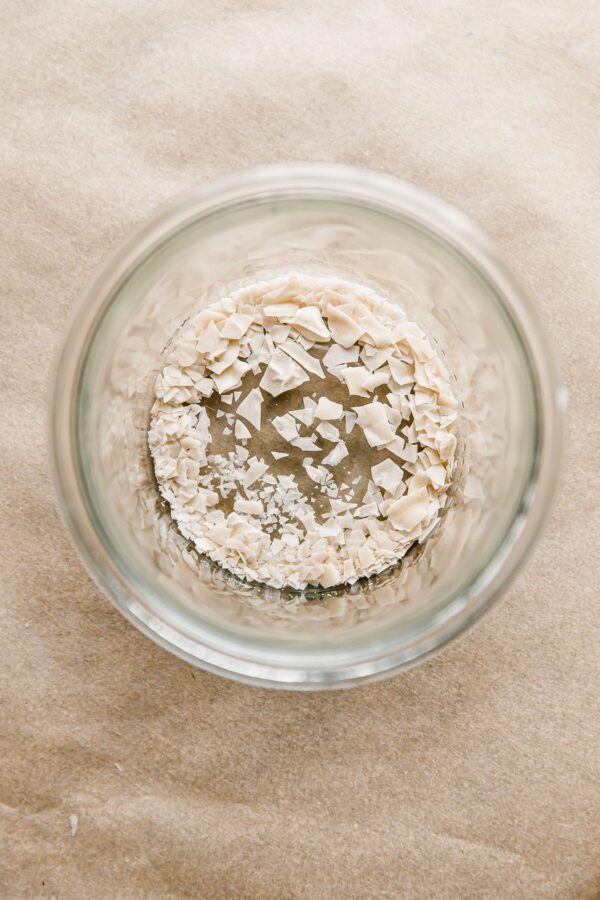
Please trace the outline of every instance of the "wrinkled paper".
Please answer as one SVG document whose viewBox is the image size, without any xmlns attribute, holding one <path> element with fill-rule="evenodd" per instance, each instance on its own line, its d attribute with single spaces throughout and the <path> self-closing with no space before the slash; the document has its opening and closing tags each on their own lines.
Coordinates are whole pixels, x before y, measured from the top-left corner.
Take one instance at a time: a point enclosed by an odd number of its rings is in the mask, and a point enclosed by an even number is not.
<svg viewBox="0 0 600 900">
<path fill-rule="evenodd" d="M 598 773 L 598 357 L 600 264 L 594 235 L 599 234 L 597 95 L 599 9 L 590 4 L 514 4 L 483 10 L 480 3 L 439 4 L 239 3 L 27 3 L 5 0 L 0 12 L 2 90 L 0 359 L 2 363 L 0 630 L 0 896 L 76 898 L 593 898 L 600 892 Z M 76 297 L 104 253 L 162 201 L 197 182 L 250 164 L 299 158 L 326 159 L 374 167 L 417 182 L 462 208 L 496 238 L 544 314 L 571 388 L 571 420 L 562 493 L 538 549 L 503 601 L 467 636 L 418 668 L 384 682 L 334 694 L 281 694 L 234 684 L 193 669 L 152 644 L 123 620 L 90 582 L 55 512 L 47 462 L 47 390 L 52 353 Z"/>
</svg>

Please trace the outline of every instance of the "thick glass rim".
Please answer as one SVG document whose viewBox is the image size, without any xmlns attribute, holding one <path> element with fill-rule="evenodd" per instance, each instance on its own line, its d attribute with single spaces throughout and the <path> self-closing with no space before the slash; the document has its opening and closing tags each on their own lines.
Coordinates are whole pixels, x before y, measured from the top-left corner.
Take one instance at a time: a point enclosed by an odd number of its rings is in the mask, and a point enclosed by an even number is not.
<svg viewBox="0 0 600 900">
<path fill-rule="evenodd" d="M 336 164 L 298 163 L 254 168 L 221 178 L 184 194 L 158 210 L 152 219 L 139 227 L 105 260 L 83 294 L 72 319 L 55 366 L 52 395 L 50 452 L 60 511 L 76 545 L 97 585 L 119 611 L 143 633 L 182 659 L 213 672 L 248 683 L 298 689 L 312 689 L 345 686 L 388 675 L 421 660 L 459 634 L 488 609 L 516 573 L 539 534 L 553 495 L 559 469 L 563 412 L 566 396 L 536 311 L 518 282 L 503 264 L 495 246 L 466 216 L 414 185 L 388 176 Z M 355 204 L 406 217 L 449 245 L 490 284 L 508 314 L 528 360 L 537 409 L 537 442 L 530 475 L 518 512 L 493 555 L 476 577 L 418 632 L 407 632 L 397 646 L 378 651 L 365 646 L 365 660 L 316 665 L 308 659 L 301 665 L 247 657 L 228 647 L 214 647 L 214 638 L 202 644 L 158 617 L 112 558 L 96 528 L 86 500 L 79 469 L 76 424 L 78 387 L 88 346 L 100 319 L 131 272 L 168 239 L 194 221 L 239 203 L 265 197 L 310 196 L 311 192 L 320 198 L 345 199 Z"/>
</svg>

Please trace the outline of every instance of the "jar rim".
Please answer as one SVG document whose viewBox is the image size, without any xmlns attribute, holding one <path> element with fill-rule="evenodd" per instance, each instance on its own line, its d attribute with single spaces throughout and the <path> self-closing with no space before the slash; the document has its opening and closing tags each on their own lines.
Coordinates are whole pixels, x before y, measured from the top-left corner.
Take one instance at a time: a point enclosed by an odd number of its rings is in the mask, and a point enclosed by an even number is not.
<svg viewBox="0 0 600 900">
<path fill-rule="evenodd" d="M 384 174 L 328 163 L 293 163 L 257 167 L 231 174 L 186 192 L 158 209 L 149 221 L 137 227 L 104 261 L 81 296 L 56 362 L 52 389 L 50 451 L 56 491 L 62 516 L 80 553 L 99 588 L 128 620 L 155 642 L 189 662 L 216 673 L 248 683 L 292 689 L 310 689 L 346 686 L 391 674 L 425 658 L 467 628 L 489 608 L 516 573 L 539 534 L 549 508 L 558 477 L 566 393 L 536 311 L 524 290 L 505 266 L 494 244 L 463 214 L 415 185 Z M 358 205 L 375 204 L 378 209 L 401 211 L 450 244 L 488 280 L 502 301 L 523 344 L 531 371 L 538 412 L 538 434 L 536 456 L 519 513 L 490 561 L 460 594 L 453 598 L 414 640 L 359 662 L 318 668 L 247 659 L 224 648 L 201 644 L 149 613 L 99 538 L 82 493 L 76 458 L 76 396 L 87 346 L 104 312 L 133 268 L 180 229 L 199 218 L 243 200 L 271 194 L 279 199 L 318 189 L 320 196 L 345 197 Z"/>
</svg>

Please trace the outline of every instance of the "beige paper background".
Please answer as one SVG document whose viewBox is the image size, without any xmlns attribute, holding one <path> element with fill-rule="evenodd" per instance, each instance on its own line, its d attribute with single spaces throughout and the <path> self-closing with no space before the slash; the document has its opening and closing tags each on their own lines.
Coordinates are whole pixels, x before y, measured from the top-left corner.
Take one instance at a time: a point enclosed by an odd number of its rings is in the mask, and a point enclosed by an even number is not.
<svg viewBox="0 0 600 900">
<path fill-rule="evenodd" d="M 0 358 L 1 362 L 0 889 L 1 897 L 590 898 L 600 895 L 598 554 L 600 289 L 600 7 L 597 2 L 450 0 L 342 0 L 111 1 L 5 0 L 0 5 Z M 562 490 L 543 541 L 503 602 L 474 630 L 427 664 L 390 681 L 343 693 L 303 696 L 246 688 L 191 669 L 141 637 L 98 595 L 64 534 L 53 505 L 46 461 L 46 404 L 49 363 L 70 309 L 101 256 L 162 200 L 199 181 L 258 162 L 321 158 L 367 166 L 415 181 L 463 209 L 497 240 L 540 304 L 571 391 L 570 432 Z M 80 816 L 77 835 L 68 833 L 71 814 Z"/>
</svg>

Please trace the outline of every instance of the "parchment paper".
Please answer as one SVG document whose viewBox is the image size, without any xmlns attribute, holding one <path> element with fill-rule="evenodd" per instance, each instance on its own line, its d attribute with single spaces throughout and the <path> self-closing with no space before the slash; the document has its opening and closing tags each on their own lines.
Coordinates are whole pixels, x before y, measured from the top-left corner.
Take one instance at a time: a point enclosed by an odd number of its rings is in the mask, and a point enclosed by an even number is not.
<svg viewBox="0 0 600 900">
<path fill-rule="evenodd" d="M 591 898 L 599 895 L 598 589 L 600 236 L 600 8 L 596 2 L 353 2 L 271 0 L 116 2 L 5 0 L 0 6 L 0 317 L 1 398 L 0 889 L 1 897 Z M 141 637 L 99 596 L 67 540 L 55 512 L 46 458 L 47 385 L 53 351 L 74 300 L 103 254 L 161 201 L 194 183 L 250 164 L 291 159 L 333 160 L 372 167 L 415 181 L 465 210 L 495 238 L 542 309 L 572 395 L 563 487 L 544 539 L 505 599 L 475 630 L 424 665 L 390 681 L 330 695 L 294 695 L 247 688 L 195 671 Z M 69 816 L 78 816 L 72 837 Z"/>
</svg>

